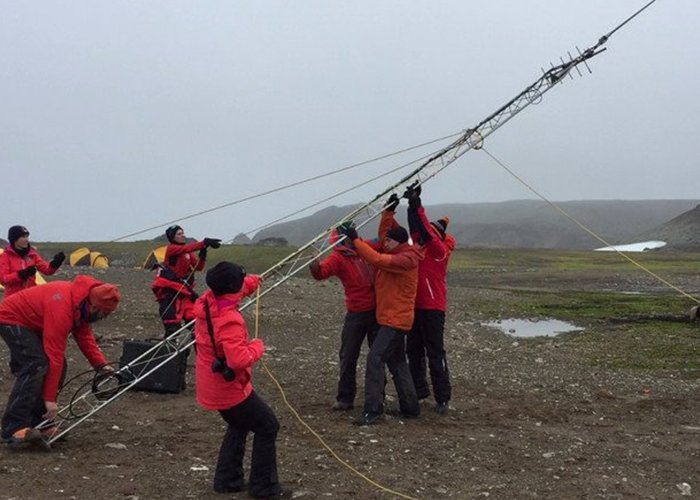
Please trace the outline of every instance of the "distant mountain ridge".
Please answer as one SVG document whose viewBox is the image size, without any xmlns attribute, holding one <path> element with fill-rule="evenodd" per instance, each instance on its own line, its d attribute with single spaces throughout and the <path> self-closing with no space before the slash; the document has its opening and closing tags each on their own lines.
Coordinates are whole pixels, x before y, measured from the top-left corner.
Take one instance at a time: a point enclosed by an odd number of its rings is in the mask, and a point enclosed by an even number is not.
<svg viewBox="0 0 700 500">
<path fill-rule="evenodd" d="M 425 206 L 431 221 L 446 215 L 450 218 L 449 230 L 455 237 L 459 246 L 466 247 L 578 249 L 596 249 L 604 245 L 547 203 L 539 200 L 516 200 L 494 203 L 445 204 Z M 630 243 L 647 239 L 660 239 L 669 243 L 668 248 L 700 249 L 700 200 L 585 200 L 559 202 L 555 204 L 612 245 Z M 298 246 L 308 241 L 360 205 L 330 206 L 306 217 L 274 225 L 260 231 L 252 239 L 253 243 L 269 237 L 284 238 L 292 245 Z M 397 219 L 404 225 L 406 206 L 402 203 L 397 212 Z M 361 236 L 373 237 L 377 224 L 369 224 L 371 228 Z"/>
</svg>

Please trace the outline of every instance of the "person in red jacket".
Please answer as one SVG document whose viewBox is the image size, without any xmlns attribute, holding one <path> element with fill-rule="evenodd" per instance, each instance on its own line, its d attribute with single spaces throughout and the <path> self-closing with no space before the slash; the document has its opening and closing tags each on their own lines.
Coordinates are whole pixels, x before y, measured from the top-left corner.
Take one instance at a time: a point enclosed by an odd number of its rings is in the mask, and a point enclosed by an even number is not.
<svg viewBox="0 0 700 500">
<path fill-rule="evenodd" d="M 332 408 L 343 411 L 353 409 L 356 392 L 356 367 L 363 342 L 366 336 L 370 348 L 376 335 L 377 328 L 375 312 L 374 271 L 366 261 L 359 257 L 352 243 L 346 238 L 335 246 L 332 253 L 320 262 L 315 260 L 308 266 L 314 279 L 324 280 L 336 275 L 340 280 L 345 292 L 346 313 L 342 330 L 339 354 L 339 377 L 336 400 Z M 339 237 L 337 230 L 332 230 L 330 237 L 331 243 L 335 243 Z"/>
<path fill-rule="evenodd" d="M 59 281 L 21 291 L 5 299 L 0 305 L 0 335 L 9 348 L 11 356 L 10 367 L 16 381 L 9 398 L 2 420 L 1 436 L 3 441 L 14 444 L 41 439 L 42 433 L 34 428 L 44 420 L 52 420 L 57 416 L 59 387 L 65 368 L 65 354 L 68 336 L 72 333 L 82 353 L 96 370 L 102 369 L 111 370 L 95 339 L 90 324 L 111 314 L 116 308 L 120 299 L 120 293 L 116 286 L 101 282 L 90 276 L 78 275 L 73 282 Z"/>
<path fill-rule="evenodd" d="M 430 396 L 426 375 L 426 355 L 435 399 L 435 411 L 440 414 L 446 414 L 451 396 L 451 386 L 446 354 L 444 347 L 444 327 L 447 302 L 447 284 L 446 280 L 447 268 L 451 254 L 455 246 L 455 239 L 446 231 L 450 218 L 444 217 L 434 222 L 429 222 L 420 198 L 421 188 L 417 186 L 406 191 L 405 195 L 409 201 L 408 217 L 409 227 L 413 240 L 423 247 L 426 256 L 418 268 L 418 286 L 416 298 L 414 323 L 407 337 L 407 352 L 409 367 L 419 400 Z"/>
<path fill-rule="evenodd" d="M 25 226 L 16 225 L 9 228 L 8 237 L 9 244 L 0 255 L 0 282 L 5 288 L 4 296 L 8 297 L 17 292 L 36 285 L 35 277 L 37 270 L 46 275 L 54 275 L 65 259 L 65 252 L 58 252 L 48 264 L 31 245 L 29 239 L 29 232 Z"/>
<path fill-rule="evenodd" d="M 207 256 L 207 248 L 219 248 L 222 240 L 213 238 L 205 238 L 201 241 L 187 244 L 184 231 L 180 225 L 174 225 L 167 228 L 165 235 L 169 242 L 163 264 L 159 266 L 155 279 L 151 286 L 153 292 L 159 305 L 159 314 L 164 327 L 164 339 L 182 328 L 183 320 L 186 324 L 194 319 L 193 305 L 198 296 L 194 289 L 194 272 L 204 270 Z"/>
<path fill-rule="evenodd" d="M 354 422 L 358 425 L 369 425 L 379 422 L 384 412 L 384 364 L 392 374 L 399 401 L 398 411 L 393 410 L 389 413 L 397 413 L 406 418 L 417 418 L 421 412 L 406 360 L 405 349 L 405 337 L 413 322 L 418 270 L 419 263 L 423 257 L 420 249 L 408 243 L 408 232 L 394 220 L 394 211 L 399 202 L 397 195 L 392 195 L 382 215 L 378 232 L 381 243 L 380 251 L 375 250 L 370 244 L 358 238 L 357 231 L 352 227 L 341 226 L 337 230 L 352 241 L 359 255 L 375 268 L 376 317 L 379 329 L 368 354 L 365 375 L 365 397 L 363 414 Z"/>
<path fill-rule="evenodd" d="M 276 440 L 280 425 L 272 410 L 254 390 L 252 383 L 252 367 L 263 355 L 265 346 L 261 339 L 250 340 L 245 321 L 238 308 L 241 298 L 252 293 L 259 287 L 261 280 L 259 276 L 247 275 L 243 266 L 224 261 L 219 263 L 207 272 L 206 281 L 209 288 L 195 304 L 196 380 L 196 397 L 200 406 L 207 410 L 218 411 L 228 426 L 220 448 L 214 479 L 214 491 L 222 493 L 232 493 L 244 490 L 243 460 L 248 432 L 254 433 L 248 488 L 250 496 L 264 498 L 291 496 L 290 492 L 282 487 L 277 477 Z"/>
</svg>

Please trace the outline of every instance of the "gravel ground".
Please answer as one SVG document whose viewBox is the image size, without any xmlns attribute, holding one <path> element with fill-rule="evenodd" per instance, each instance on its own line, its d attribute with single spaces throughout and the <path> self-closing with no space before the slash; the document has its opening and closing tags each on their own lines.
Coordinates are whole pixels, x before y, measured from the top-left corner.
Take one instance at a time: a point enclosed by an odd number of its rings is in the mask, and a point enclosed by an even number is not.
<svg viewBox="0 0 700 500">
<path fill-rule="evenodd" d="M 278 443 L 280 477 L 300 498 L 388 498 L 401 495 L 418 498 L 665 498 L 700 495 L 700 382 L 678 373 L 605 369 L 590 362 L 589 343 L 571 341 L 571 337 L 515 339 L 481 323 L 498 318 L 482 317 L 478 304 L 512 294 L 504 285 L 552 289 L 571 287 L 569 276 L 544 276 L 532 271 L 521 276 L 467 276 L 452 280 L 446 330 L 446 342 L 454 395 L 447 416 L 432 412 L 432 401 L 425 402 L 420 419 L 404 421 L 390 416 L 377 426 L 357 427 L 350 423 L 360 410 L 361 398 L 352 412 L 331 412 L 337 378 L 337 352 L 343 313 L 342 291 L 338 283 L 295 278 L 263 299 L 259 333 L 269 349 L 255 375 L 256 390 L 272 405 L 282 425 Z M 65 442 L 57 443 L 50 452 L 34 448 L 16 449 L 0 446 L 0 499 L 76 498 L 81 499 L 223 498 L 211 491 L 216 455 L 224 429 L 219 416 L 196 407 L 190 365 L 186 392 L 174 395 L 130 391 L 72 431 Z M 100 278 L 121 285 L 125 299 L 119 312 L 95 328 L 108 358 L 119 359 L 123 339 L 160 336 L 156 305 L 147 286 L 153 276 L 147 271 L 114 268 L 94 273 Z M 656 285 L 598 273 L 577 277 L 576 287 L 593 290 L 652 288 Z M 0 350 L 0 400 L 4 401 L 11 386 L 6 347 Z M 68 357 L 72 374 L 88 368 L 72 342 Z M 614 343 L 616 330 L 627 325 L 597 325 L 603 343 Z M 395 400 L 392 384 L 387 385 L 389 401 Z M 361 393 L 363 368 L 360 362 L 358 381 Z M 60 276 L 67 280 L 74 272 L 66 269 Z"/>
</svg>

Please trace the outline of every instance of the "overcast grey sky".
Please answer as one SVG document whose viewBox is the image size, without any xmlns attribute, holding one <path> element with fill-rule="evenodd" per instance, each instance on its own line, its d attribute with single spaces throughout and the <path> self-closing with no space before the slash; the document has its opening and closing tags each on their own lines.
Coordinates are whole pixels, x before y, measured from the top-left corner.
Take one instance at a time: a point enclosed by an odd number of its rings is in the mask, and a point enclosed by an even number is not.
<svg viewBox="0 0 700 500">
<path fill-rule="evenodd" d="M 541 70 L 571 50 L 588 47 L 645 4 L 646 0 L 408 1 L 131 1 L 23 2 L 0 0 L 0 157 L 2 204 L 0 236 L 14 223 L 28 226 L 35 241 L 109 240 L 204 209 L 463 130 L 477 124 L 540 76 Z M 488 138 L 485 146 L 551 200 L 698 198 L 700 45 L 698 0 L 660 0 L 609 39 L 607 51 L 589 62 L 594 73 L 559 86 Z M 435 146 L 183 222 L 189 236 L 233 237 L 434 150 Z M 482 152 L 471 151 L 425 186 L 424 203 L 496 201 L 534 197 Z M 326 203 L 340 205 L 368 200 L 402 175 L 396 174 Z M 163 231 L 154 230 L 137 238 L 153 238 Z"/>
</svg>

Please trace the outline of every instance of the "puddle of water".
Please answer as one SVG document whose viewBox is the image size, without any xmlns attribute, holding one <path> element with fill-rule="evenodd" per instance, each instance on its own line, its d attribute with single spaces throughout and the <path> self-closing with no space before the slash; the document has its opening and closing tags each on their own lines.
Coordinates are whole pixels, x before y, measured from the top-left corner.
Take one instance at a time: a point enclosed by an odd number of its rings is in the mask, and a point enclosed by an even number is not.
<svg viewBox="0 0 700 500">
<path fill-rule="evenodd" d="M 543 336 L 548 337 L 571 332 L 583 331 L 584 329 L 571 323 L 553 319 L 530 320 L 526 319 L 506 319 L 506 320 L 487 322 L 483 325 L 497 328 L 509 335 L 516 337 L 534 337 Z"/>
</svg>

